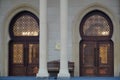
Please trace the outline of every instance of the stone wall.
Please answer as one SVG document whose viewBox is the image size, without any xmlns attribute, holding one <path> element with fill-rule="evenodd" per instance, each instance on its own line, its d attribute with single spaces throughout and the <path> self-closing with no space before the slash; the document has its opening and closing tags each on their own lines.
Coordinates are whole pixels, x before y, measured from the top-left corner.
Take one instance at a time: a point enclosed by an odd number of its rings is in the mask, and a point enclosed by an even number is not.
<svg viewBox="0 0 120 80">
<path fill-rule="evenodd" d="M 120 48 L 120 38 L 119 34 L 120 30 L 120 4 L 119 0 L 68 0 L 68 37 L 67 41 L 68 45 L 67 44 L 68 53 L 68 57 L 69 61 L 71 61 L 75 62 L 75 76 L 79 76 L 79 42 L 81 39 L 80 35 L 79 34 L 79 25 L 82 18 L 85 14 L 93 9 L 99 9 L 103 11 L 112 19 L 114 26 L 114 31 L 112 39 L 114 42 L 114 72 L 115 76 L 118 76 L 120 71 L 120 62 L 119 64 L 120 58 L 119 50 Z M 23 10 L 28 10 L 32 12 L 37 16 L 39 16 L 39 0 L 0 0 L 0 40 L 0 45 L 3 45 L 1 46 L 0 47 L 0 65 L 1 75 L 7 76 L 8 70 L 8 44 L 9 40 L 10 40 L 8 31 L 9 23 L 13 16 L 17 13 Z M 47 18 L 48 28 L 48 61 L 51 61 L 60 59 L 60 51 L 59 47 L 60 39 L 60 0 L 48 0 L 47 4 L 48 8 Z"/>
</svg>

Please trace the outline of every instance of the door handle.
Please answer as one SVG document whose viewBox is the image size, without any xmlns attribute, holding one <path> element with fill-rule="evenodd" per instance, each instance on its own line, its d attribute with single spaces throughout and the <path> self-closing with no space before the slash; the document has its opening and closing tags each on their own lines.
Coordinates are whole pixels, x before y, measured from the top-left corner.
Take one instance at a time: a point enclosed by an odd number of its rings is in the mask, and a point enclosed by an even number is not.
<svg viewBox="0 0 120 80">
<path fill-rule="evenodd" d="M 99 64 L 99 49 L 97 49 L 96 60 L 96 65 L 98 68 Z"/>
<path fill-rule="evenodd" d="M 96 64 L 96 55 L 97 51 L 95 47 L 94 50 L 94 66 L 98 66 Z"/>
<path fill-rule="evenodd" d="M 26 62 L 28 61 L 26 57 L 27 57 L 27 46 L 25 44 L 24 49 L 24 55 L 23 53 L 24 59 L 24 66 L 27 66 L 28 63 Z"/>
<path fill-rule="evenodd" d="M 98 53 L 99 53 L 97 48 L 94 48 L 94 66 L 98 67 L 99 65 L 99 58 L 98 55 L 99 57 Z"/>
</svg>

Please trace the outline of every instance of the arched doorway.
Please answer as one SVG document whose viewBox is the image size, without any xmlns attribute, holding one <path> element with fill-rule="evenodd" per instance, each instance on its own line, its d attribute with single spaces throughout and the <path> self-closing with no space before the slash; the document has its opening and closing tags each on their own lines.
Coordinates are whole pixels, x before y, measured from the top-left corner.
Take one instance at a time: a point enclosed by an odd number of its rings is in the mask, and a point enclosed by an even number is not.
<svg viewBox="0 0 120 80">
<path fill-rule="evenodd" d="M 80 24 L 80 33 L 82 40 L 80 42 L 80 76 L 113 76 L 114 72 L 114 68 L 113 65 L 114 67 L 113 59 L 114 61 L 113 50 L 113 43 L 111 39 L 113 32 L 113 25 L 111 19 L 103 12 L 98 10 L 94 10 L 90 12 L 84 16 Z"/>
<path fill-rule="evenodd" d="M 20 12 L 13 17 L 10 23 L 9 28 L 9 32 L 11 40 L 9 42 L 9 76 L 31 76 L 36 75 L 37 71 L 38 71 L 39 57 L 39 21 L 37 17 L 32 13 L 28 11 L 24 11 Z"/>
</svg>

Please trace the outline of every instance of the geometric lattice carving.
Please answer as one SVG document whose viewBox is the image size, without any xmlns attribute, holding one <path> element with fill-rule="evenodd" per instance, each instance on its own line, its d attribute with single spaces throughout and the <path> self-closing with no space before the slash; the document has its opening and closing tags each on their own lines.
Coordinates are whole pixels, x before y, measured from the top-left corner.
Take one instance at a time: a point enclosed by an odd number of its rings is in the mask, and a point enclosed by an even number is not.
<svg viewBox="0 0 120 80">
<path fill-rule="evenodd" d="M 14 37 L 15 36 L 38 36 L 39 32 L 39 27 L 37 22 L 32 16 L 28 15 L 24 15 L 20 17 L 15 21 L 13 28 Z"/>
<path fill-rule="evenodd" d="M 23 62 L 23 44 L 14 44 L 13 47 L 13 63 L 20 64 L 24 63 Z"/>
<path fill-rule="evenodd" d="M 83 25 L 83 35 L 88 36 L 109 36 L 110 34 L 110 24 L 109 26 L 108 22 L 104 17 L 97 14 L 95 15 L 93 15 L 88 18 L 87 19 Z"/>
</svg>

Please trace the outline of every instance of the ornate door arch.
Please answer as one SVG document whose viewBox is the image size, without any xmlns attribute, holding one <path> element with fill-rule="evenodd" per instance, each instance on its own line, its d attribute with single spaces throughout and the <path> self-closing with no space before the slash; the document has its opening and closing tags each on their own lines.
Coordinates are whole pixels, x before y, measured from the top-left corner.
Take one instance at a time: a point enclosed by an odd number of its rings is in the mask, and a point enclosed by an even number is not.
<svg viewBox="0 0 120 80">
<path fill-rule="evenodd" d="M 9 75 L 12 76 L 31 76 L 36 75 L 36 74 L 38 70 L 39 58 L 38 54 L 39 56 L 39 47 L 38 49 L 39 41 L 39 23 L 38 23 L 39 21 L 37 17 L 32 13 L 28 11 L 24 11 L 20 12 L 14 16 L 10 23 L 9 30 L 9 32 L 11 40 L 9 42 Z"/>
<path fill-rule="evenodd" d="M 82 38 L 82 40 L 80 42 L 80 76 L 113 76 L 114 72 L 113 69 L 114 69 L 113 67 L 114 63 L 113 63 L 114 58 L 113 53 L 113 43 L 111 39 L 113 32 L 113 26 L 112 22 L 108 16 L 103 12 L 98 10 L 93 10 L 95 11 L 92 11 L 85 15 L 82 20 L 80 24 L 80 34 Z"/>
</svg>

